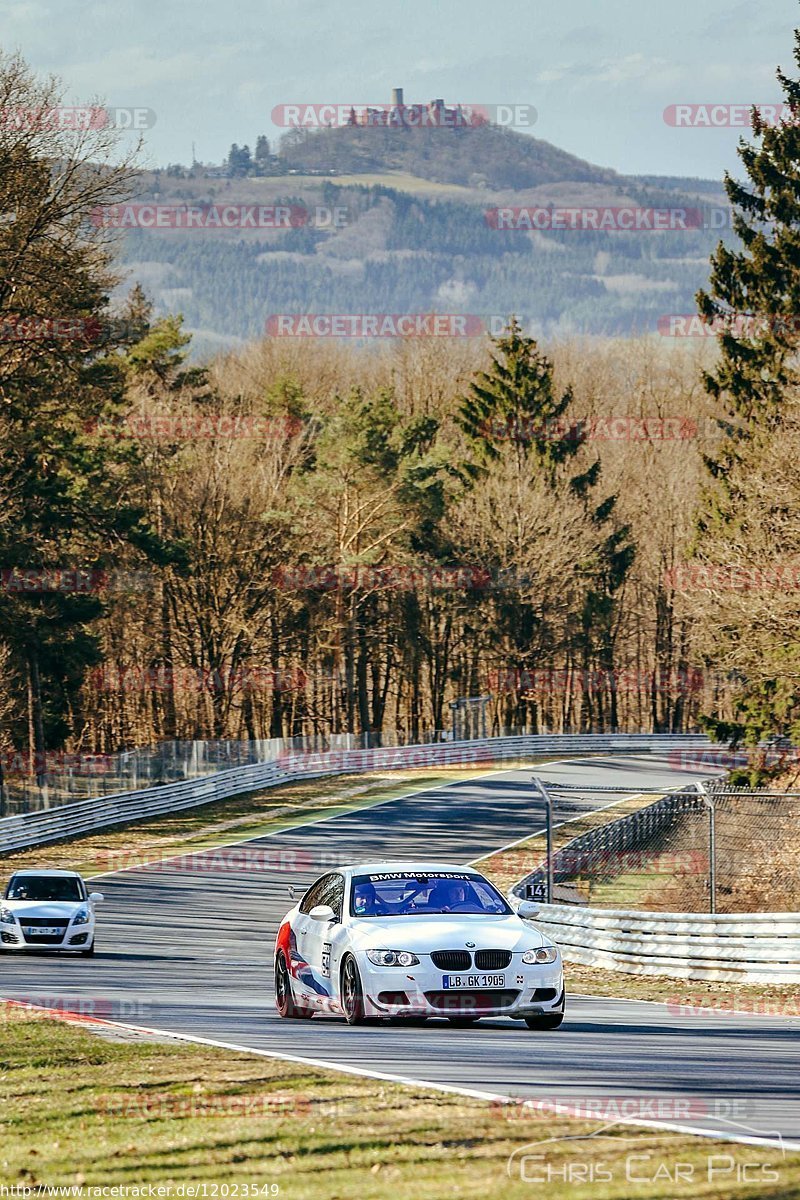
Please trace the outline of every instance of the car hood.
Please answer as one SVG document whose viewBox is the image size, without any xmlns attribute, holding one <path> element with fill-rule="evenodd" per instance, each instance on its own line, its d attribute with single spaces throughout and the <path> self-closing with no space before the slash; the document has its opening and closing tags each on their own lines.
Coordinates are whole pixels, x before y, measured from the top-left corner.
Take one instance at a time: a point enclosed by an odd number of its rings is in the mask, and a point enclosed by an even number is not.
<svg viewBox="0 0 800 1200">
<path fill-rule="evenodd" d="M 483 916 L 464 914 L 431 916 L 407 916 L 384 918 L 378 917 L 353 920 L 351 927 L 353 939 L 360 949 L 384 948 L 426 953 L 436 950 L 466 948 L 468 942 L 474 942 L 476 949 L 504 949 L 518 952 L 553 943 L 536 928 L 514 914 L 503 916 Z"/>
<path fill-rule="evenodd" d="M 82 907 L 90 908 L 87 902 L 46 902 L 2 900 L 3 906 L 11 910 L 20 921 L 25 917 L 34 918 L 69 919 Z"/>
</svg>

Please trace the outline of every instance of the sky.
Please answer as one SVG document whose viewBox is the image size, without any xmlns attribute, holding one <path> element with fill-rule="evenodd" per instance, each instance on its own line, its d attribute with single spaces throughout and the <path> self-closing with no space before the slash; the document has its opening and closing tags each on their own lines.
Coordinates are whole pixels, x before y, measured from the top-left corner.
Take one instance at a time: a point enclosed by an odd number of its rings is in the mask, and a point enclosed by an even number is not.
<svg viewBox="0 0 800 1200">
<path fill-rule="evenodd" d="M 225 4 L 177 0 L 0 0 L 0 48 L 20 51 L 37 72 L 59 75 L 68 97 L 84 103 L 98 97 L 111 106 L 152 109 L 156 121 L 146 133 L 146 163 L 190 162 L 193 142 L 200 162 L 222 162 L 232 142 L 254 146 L 258 133 L 274 139 L 282 132 L 271 123 L 273 107 L 283 104 L 358 104 L 389 100 L 392 86 L 404 86 L 406 103 L 442 97 L 449 103 L 534 105 L 538 117 L 529 132 L 587 160 L 625 173 L 719 177 L 725 169 L 735 170 L 739 128 L 672 127 L 663 114 L 673 104 L 735 105 L 768 104 L 781 100 L 775 67 L 800 75 L 792 60 L 794 26 L 800 24 L 798 0 L 613 0 L 502 0 L 493 6 L 474 0 L 403 0 L 398 5 L 374 0 L 303 0 L 302 5 L 264 0 L 226 0 Z"/>
</svg>

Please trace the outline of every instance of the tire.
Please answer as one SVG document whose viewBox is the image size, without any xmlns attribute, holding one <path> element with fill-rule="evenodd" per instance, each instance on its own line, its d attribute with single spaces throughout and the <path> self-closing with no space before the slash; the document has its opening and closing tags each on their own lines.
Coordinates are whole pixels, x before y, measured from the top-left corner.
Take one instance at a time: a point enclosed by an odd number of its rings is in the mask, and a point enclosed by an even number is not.
<svg viewBox="0 0 800 1200">
<path fill-rule="evenodd" d="M 471 1026 L 477 1023 L 480 1018 L 476 1017 L 463 1017 L 453 1016 L 447 1018 L 447 1019 L 451 1025 L 462 1028 Z"/>
<path fill-rule="evenodd" d="M 340 996 L 342 1008 L 346 1020 L 349 1025 L 360 1025 L 366 1022 L 365 1008 L 362 983 L 355 958 L 351 955 L 347 955 L 342 964 L 341 973 Z"/>
<path fill-rule="evenodd" d="M 280 1017 L 286 1019 L 310 1019 L 313 1015 L 313 1010 L 297 1005 L 293 998 L 289 973 L 284 954 L 280 952 L 276 957 L 275 966 L 275 979 L 276 1007 Z"/>
<path fill-rule="evenodd" d="M 565 997 L 562 991 L 562 1006 L 560 1010 L 544 1014 L 524 1018 L 528 1028 L 534 1030 L 553 1030 L 559 1028 L 564 1020 L 565 1012 Z"/>
<path fill-rule="evenodd" d="M 538 1016 L 533 1016 L 524 1018 L 527 1028 L 533 1030 L 553 1030 L 559 1028 L 563 1021 L 565 1015 L 562 1013 L 549 1014 Z"/>
<path fill-rule="evenodd" d="M 94 938 L 90 946 L 80 951 L 81 956 L 87 957 L 94 956 L 95 952 L 95 941 Z"/>
</svg>

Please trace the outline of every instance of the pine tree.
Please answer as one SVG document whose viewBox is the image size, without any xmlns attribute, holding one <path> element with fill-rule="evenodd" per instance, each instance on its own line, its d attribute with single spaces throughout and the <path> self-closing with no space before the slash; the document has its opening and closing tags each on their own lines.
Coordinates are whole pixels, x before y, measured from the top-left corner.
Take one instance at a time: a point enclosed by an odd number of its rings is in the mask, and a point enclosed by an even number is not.
<svg viewBox="0 0 800 1200">
<path fill-rule="evenodd" d="M 584 439 L 583 431 L 576 424 L 570 424 L 567 415 L 573 400 L 572 390 L 568 388 L 560 397 L 555 394 L 552 363 L 539 349 L 535 340 L 524 336 L 516 319 L 512 317 L 504 334 L 492 342 L 496 348 L 490 370 L 478 374 L 459 410 L 458 421 L 482 460 L 497 460 L 501 445 L 513 444 L 522 459 L 534 458 L 540 467 L 551 470 L 575 454 Z"/>
<path fill-rule="evenodd" d="M 786 96 L 785 119 L 775 127 L 764 124 L 756 108 L 751 116 L 755 144 L 741 140 L 738 153 L 750 183 L 737 181 L 726 171 L 725 189 L 733 210 L 733 230 L 743 245 L 735 250 L 720 243 L 711 260 L 710 290 L 698 293 L 698 309 L 707 320 L 721 322 L 725 328 L 720 338 L 720 362 L 716 369 L 705 376 L 706 387 L 730 415 L 746 425 L 753 422 L 769 425 L 779 421 L 783 391 L 793 377 L 792 362 L 800 331 L 800 84 L 778 69 L 777 76 Z M 800 72 L 800 30 L 795 32 L 794 60 Z"/>
<path fill-rule="evenodd" d="M 785 95 L 784 119 L 774 127 L 764 123 L 755 108 L 752 115 L 753 141 L 741 140 L 738 153 L 747 178 L 739 182 L 726 173 L 725 187 L 733 209 L 733 229 L 742 244 L 732 249 L 721 243 L 712 257 L 709 290 L 698 293 L 698 306 L 705 319 L 722 323 L 717 365 L 703 377 L 707 390 L 718 403 L 724 442 L 715 457 L 706 459 L 709 476 L 693 551 L 697 559 L 720 568 L 733 564 L 763 571 L 781 561 L 796 563 L 800 550 L 792 536 L 791 498 L 784 482 L 785 452 L 796 445 L 797 348 L 800 343 L 800 82 L 778 69 L 777 77 Z M 722 739 L 754 743 L 779 728 L 800 735 L 800 695 L 796 682 L 800 623 L 795 619 L 791 634 L 783 596 L 737 595 L 712 586 L 694 600 L 699 623 L 707 638 L 709 663 L 744 670 L 749 680 L 739 700 L 739 722 L 722 721 L 714 712 L 706 718 L 707 727 Z M 800 73 L 800 29 L 795 32 L 794 61 Z"/>
</svg>

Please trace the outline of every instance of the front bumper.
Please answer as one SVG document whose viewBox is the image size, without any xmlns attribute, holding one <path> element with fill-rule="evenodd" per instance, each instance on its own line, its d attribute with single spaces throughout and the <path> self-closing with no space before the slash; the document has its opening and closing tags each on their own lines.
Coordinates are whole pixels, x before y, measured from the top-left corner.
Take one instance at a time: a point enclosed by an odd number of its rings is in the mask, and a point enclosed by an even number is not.
<svg viewBox="0 0 800 1200">
<path fill-rule="evenodd" d="M 11 925 L 6 923 L 0 924 L 0 952 L 18 952 L 29 951 L 58 953 L 68 951 L 78 952 L 91 946 L 95 936 L 94 923 L 75 925 L 69 924 L 59 937 L 25 934 L 21 923 Z"/>
<path fill-rule="evenodd" d="M 364 955 L 359 955 L 359 966 L 363 985 L 367 1014 L 371 1016 L 482 1017 L 504 1016 L 519 1019 L 529 1016 L 560 1012 L 564 1005 L 564 984 L 562 962 L 528 966 L 513 962 L 509 968 L 496 974 L 503 977 L 503 984 L 477 987 L 469 986 L 453 989 L 443 986 L 446 974 L 425 961 L 412 969 L 374 967 Z"/>
</svg>

